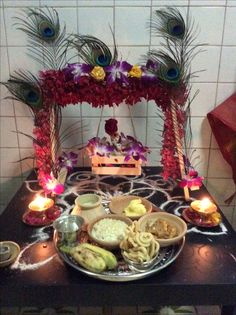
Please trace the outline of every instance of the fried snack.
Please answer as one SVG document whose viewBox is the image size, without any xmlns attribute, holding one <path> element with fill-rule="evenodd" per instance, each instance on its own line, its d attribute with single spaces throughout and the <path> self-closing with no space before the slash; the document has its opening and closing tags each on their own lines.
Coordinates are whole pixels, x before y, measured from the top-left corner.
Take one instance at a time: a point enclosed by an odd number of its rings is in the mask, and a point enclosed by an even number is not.
<svg viewBox="0 0 236 315">
<path fill-rule="evenodd" d="M 166 221 L 162 219 L 158 219 L 158 220 L 151 222 L 147 222 L 146 226 L 145 227 L 145 231 L 150 233 L 154 235 L 156 238 L 163 239 L 169 239 L 177 236 L 178 234 L 177 228 Z"/>
<path fill-rule="evenodd" d="M 140 263 L 144 263 L 149 261 L 156 256 L 159 250 L 159 243 L 155 240 L 153 235 L 151 233 L 145 232 L 139 232 L 137 226 L 137 222 L 135 221 L 132 225 L 127 228 L 126 234 L 124 238 L 120 243 L 120 247 L 123 251 L 124 258 L 126 258 L 134 262 Z"/>
</svg>

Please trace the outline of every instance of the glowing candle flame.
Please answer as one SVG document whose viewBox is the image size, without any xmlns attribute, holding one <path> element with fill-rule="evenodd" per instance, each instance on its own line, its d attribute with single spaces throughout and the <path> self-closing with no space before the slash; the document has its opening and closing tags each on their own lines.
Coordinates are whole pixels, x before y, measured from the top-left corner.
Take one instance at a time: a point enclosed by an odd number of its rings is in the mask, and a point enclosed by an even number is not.
<svg viewBox="0 0 236 315">
<path fill-rule="evenodd" d="M 191 207 L 193 210 L 203 214 L 209 214 L 213 213 L 217 211 L 217 207 L 211 200 L 207 198 L 203 198 L 202 200 L 196 200 L 191 203 Z"/>
<path fill-rule="evenodd" d="M 36 197 L 29 205 L 30 210 L 39 211 L 43 211 L 53 206 L 54 203 L 52 199 L 43 197 L 39 195 L 36 196 Z"/>
</svg>

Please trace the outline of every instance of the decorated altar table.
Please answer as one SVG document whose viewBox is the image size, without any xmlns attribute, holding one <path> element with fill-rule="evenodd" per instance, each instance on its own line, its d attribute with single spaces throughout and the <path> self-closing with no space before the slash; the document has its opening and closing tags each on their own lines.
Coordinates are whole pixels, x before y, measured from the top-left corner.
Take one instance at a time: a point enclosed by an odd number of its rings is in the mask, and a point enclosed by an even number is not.
<svg viewBox="0 0 236 315">
<path fill-rule="evenodd" d="M 48 306 L 52 307 L 65 305 L 102 306 L 107 305 L 116 306 L 151 305 L 234 305 L 236 300 L 236 235 L 232 228 L 223 215 L 221 225 L 211 228 L 203 228 L 188 224 L 188 231 L 183 249 L 175 261 L 166 268 L 150 276 L 140 280 L 125 282 L 113 282 L 98 280 L 81 273 L 67 265 L 57 255 L 53 241 L 53 226 L 37 227 L 28 226 L 22 222 L 22 215 L 39 188 L 33 171 L 13 198 L 4 212 L 0 217 L 0 240 L 10 240 L 19 244 L 21 249 L 19 256 L 11 266 L 0 269 L 0 306 Z M 143 167 L 141 176 L 104 176 L 92 174 L 89 168 L 75 169 L 67 179 L 65 192 L 57 198 L 56 203 L 64 213 L 69 213 L 73 208 L 75 198 L 80 194 L 91 192 L 96 192 L 102 196 L 104 208 L 108 207 L 111 196 L 127 193 L 144 197 L 163 210 L 180 216 L 183 210 L 188 207 L 190 202 L 185 201 L 182 191 L 173 180 L 164 181 L 160 175 L 161 168 L 157 167 Z M 206 196 L 210 197 L 204 186 L 198 191 L 191 192 L 191 199 L 198 199 Z M 230 314 L 230 308 L 223 308 L 222 314 Z"/>
</svg>

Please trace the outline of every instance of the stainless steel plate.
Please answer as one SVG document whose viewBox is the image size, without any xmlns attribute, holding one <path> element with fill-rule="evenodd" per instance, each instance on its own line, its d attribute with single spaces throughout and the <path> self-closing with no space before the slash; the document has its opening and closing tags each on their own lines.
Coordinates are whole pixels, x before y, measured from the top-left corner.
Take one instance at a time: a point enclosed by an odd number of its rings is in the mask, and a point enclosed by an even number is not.
<svg viewBox="0 0 236 315">
<path fill-rule="evenodd" d="M 138 270 L 131 266 L 128 266 L 121 257 L 118 257 L 118 266 L 116 270 L 109 270 L 99 273 L 92 272 L 85 269 L 78 264 L 71 256 L 64 253 L 58 251 L 60 258 L 66 263 L 77 270 L 91 277 L 107 281 L 120 282 L 132 281 L 148 277 L 160 271 L 168 266 L 175 261 L 181 252 L 184 246 L 185 238 L 183 238 L 181 242 L 175 245 L 161 248 L 159 254 L 157 258 L 149 268 L 145 270 Z M 54 241 L 56 244 L 56 239 L 54 236 Z M 55 243 L 56 249 L 57 247 Z"/>
</svg>

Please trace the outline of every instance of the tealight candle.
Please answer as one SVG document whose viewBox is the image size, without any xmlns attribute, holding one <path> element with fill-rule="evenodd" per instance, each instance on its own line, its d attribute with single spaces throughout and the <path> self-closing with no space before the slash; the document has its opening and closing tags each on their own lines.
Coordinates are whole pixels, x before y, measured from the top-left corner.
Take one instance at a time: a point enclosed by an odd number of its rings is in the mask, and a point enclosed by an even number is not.
<svg viewBox="0 0 236 315">
<path fill-rule="evenodd" d="M 191 203 L 190 208 L 191 206 L 191 209 L 197 212 L 202 215 L 209 215 L 217 211 L 217 206 L 211 201 L 207 198 L 205 198 L 201 200 L 196 200 L 192 202 Z"/>
<path fill-rule="evenodd" d="M 38 195 L 28 206 L 31 211 L 43 211 L 47 210 L 53 206 L 54 205 L 54 201 L 52 199 L 43 197 L 39 195 Z"/>
</svg>

